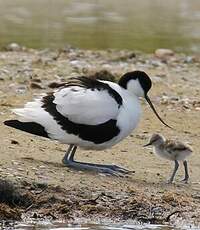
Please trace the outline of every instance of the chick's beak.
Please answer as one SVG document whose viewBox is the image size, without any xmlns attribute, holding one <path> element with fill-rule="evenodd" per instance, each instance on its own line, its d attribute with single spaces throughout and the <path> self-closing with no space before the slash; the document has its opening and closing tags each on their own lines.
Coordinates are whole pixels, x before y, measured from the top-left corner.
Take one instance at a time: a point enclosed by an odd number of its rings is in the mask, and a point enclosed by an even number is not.
<svg viewBox="0 0 200 230">
<path fill-rule="evenodd" d="M 145 98 L 148 103 L 153 111 L 157 117 L 163 124 L 169 128 L 173 129 L 171 128 L 173 127 L 171 127 L 162 120 L 162 119 L 157 112 L 150 99 L 147 94 L 146 96 L 145 94 Z"/>
<path fill-rule="evenodd" d="M 145 147 L 150 146 L 152 143 L 150 142 L 144 145 L 142 146 Z"/>
</svg>

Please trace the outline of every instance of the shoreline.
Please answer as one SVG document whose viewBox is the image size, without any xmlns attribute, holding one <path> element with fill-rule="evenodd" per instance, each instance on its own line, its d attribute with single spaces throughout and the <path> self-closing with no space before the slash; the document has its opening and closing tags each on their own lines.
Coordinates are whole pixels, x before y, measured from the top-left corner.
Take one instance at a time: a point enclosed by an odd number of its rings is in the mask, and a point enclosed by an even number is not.
<svg viewBox="0 0 200 230">
<path fill-rule="evenodd" d="M 94 219 L 105 218 L 120 220 L 130 219 L 158 224 L 173 224 L 179 221 L 200 225 L 200 182 L 199 178 L 200 170 L 200 161 L 198 155 L 198 149 L 200 126 L 198 122 L 200 110 L 199 90 L 200 76 L 199 78 L 200 59 L 198 55 L 191 56 L 161 51 L 149 54 L 125 50 L 106 50 L 96 51 L 76 49 L 69 47 L 65 49 L 55 51 L 49 50 L 20 49 L 0 52 L 0 104 L 1 108 L 0 125 L 0 138 L 1 142 L 0 149 L 0 179 L 12 181 L 18 188 L 20 196 L 26 200 L 21 203 L 10 203 L 4 204 L 8 201 L 0 202 L 0 220 L 5 219 L 9 220 L 16 219 L 26 216 L 34 219 L 47 218 L 54 220 L 64 219 L 72 221 L 78 218 Z M 97 152 L 79 150 L 77 156 L 81 160 L 86 162 L 109 163 L 115 163 L 135 171 L 129 177 L 121 178 L 83 172 L 74 171 L 62 166 L 61 162 L 66 146 L 59 143 L 30 135 L 4 126 L 2 122 L 6 119 L 15 117 L 10 110 L 21 106 L 35 95 L 50 91 L 69 77 L 83 75 L 95 78 L 105 77 L 109 80 L 116 80 L 124 73 L 134 69 L 144 70 L 152 77 L 153 85 L 150 96 L 161 116 L 171 124 L 176 127 L 176 131 L 170 130 L 162 126 L 146 104 L 142 101 L 143 116 L 137 129 L 127 138 L 111 149 Z M 142 146 L 153 132 L 159 132 L 170 138 L 177 138 L 192 145 L 194 152 L 189 161 L 189 167 L 191 178 L 189 184 L 179 183 L 182 173 L 181 169 L 173 185 L 167 185 L 166 181 L 172 166 L 170 162 L 162 160 L 151 154 L 151 149 L 144 149 Z"/>
</svg>

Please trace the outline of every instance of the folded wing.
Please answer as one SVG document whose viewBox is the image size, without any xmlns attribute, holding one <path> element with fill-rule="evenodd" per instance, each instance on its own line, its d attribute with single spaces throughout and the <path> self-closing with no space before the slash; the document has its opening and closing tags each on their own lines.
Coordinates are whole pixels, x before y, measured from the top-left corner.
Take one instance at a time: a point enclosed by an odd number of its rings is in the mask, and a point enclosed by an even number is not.
<svg viewBox="0 0 200 230">
<path fill-rule="evenodd" d="M 56 114 L 60 114 L 75 123 L 81 124 L 92 125 L 97 125 L 105 122 L 111 119 L 117 119 L 119 112 L 120 106 L 119 101 L 122 100 L 120 95 L 113 89 L 107 84 L 102 82 L 81 77 L 75 80 L 67 82 L 66 84 L 54 92 L 42 96 L 38 98 L 33 101 L 26 104 L 24 108 L 16 109 L 13 111 L 17 114 L 25 121 L 32 121 L 40 124 L 44 126 L 44 127 L 49 126 L 53 118 L 55 122 L 55 119 L 51 115 L 47 108 L 56 110 Z"/>
<path fill-rule="evenodd" d="M 80 124 L 95 125 L 103 123 L 111 119 L 117 119 L 119 111 L 119 105 L 113 96 L 112 97 L 106 89 L 89 88 L 85 88 L 81 86 L 72 86 L 68 87 L 64 87 L 53 94 L 55 98 L 53 102 L 56 104 L 56 108 L 59 113 L 66 117 L 71 121 Z"/>
</svg>

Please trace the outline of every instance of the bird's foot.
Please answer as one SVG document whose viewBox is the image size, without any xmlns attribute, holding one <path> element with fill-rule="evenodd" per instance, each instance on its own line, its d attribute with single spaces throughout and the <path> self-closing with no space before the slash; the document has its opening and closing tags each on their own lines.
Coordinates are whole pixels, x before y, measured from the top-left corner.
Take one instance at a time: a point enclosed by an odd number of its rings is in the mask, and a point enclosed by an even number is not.
<svg viewBox="0 0 200 230">
<path fill-rule="evenodd" d="M 168 184 L 172 184 L 173 183 L 173 179 L 169 178 L 171 179 L 168 179 L 166 183 Z"/>
<path fill-rule="evenodd" d="M 188 183 L 189 178 L 185 178 L 180 181 L 183 182 L 186 184 Z"/>
<path fill-rule="evenodd" d="M 115 165 L 102 165 L 94 164 L 98 167 L 102 167 L 110 169 L 114 171 L 120 172 L 126 174 L 133 173 L 136 171 L 130 170 L 129 170 L 125 168 Z"/>
<path fill-rule="evenodd" d="M 134 172 L 123 168 L 116 165 L 104 165 L 98 164 L 86 163 L 69 160 L 67 160 L 63 158 L 62 163 L 66 166 L 73 169 L 83 171 L 91 171 L 95 172 L 100 173 L 117 176 L 123 176 L 129 173 Z"/>
</svg>

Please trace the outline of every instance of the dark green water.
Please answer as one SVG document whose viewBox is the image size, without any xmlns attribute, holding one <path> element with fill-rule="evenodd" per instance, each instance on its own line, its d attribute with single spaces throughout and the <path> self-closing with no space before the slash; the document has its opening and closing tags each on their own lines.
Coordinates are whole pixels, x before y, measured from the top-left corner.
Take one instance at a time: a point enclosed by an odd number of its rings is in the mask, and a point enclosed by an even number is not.
<svg viewBox="0 0 200 230">
<path fill-rule="evenodd" d="M 170 48 L 178 51 L 190 53 L 200 52 L 200 0 L 0 0 L 0 48 L 11 42 L 15 42 L 29 47 L 40 48 L 50 47 L 55 48 L 62 47 L 68 44 L 81 48 L 92 49 L 102 49 L 109 48 L 142 50 L 146 52 L 151 52 L 158 48 Z"/>
</svg>

